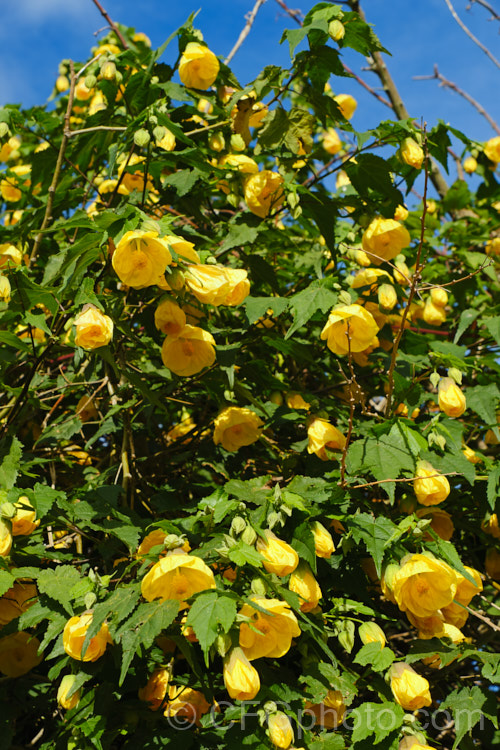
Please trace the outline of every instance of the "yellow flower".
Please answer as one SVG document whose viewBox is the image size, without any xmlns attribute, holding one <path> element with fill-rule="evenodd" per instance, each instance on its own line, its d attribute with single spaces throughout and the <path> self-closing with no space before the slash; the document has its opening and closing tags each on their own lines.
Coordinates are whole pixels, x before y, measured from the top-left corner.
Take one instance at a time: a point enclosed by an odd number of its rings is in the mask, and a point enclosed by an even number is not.
<svg viewBox="0 0 500 750">
<path fill-rule="evenodd" d="M 176 140 L 174 135 L 169 129 L 165 129 L 165 132 L 162 138 L 156 141 L 156 146 L 168 152 L 173 151 L 176 145 Z"/>
<path fill-rule="evenodd" d="M 283 178 L 279 173 L 269 170 L 263 170 L 255 174 L 251 175 L 245 180 L 244 187 L 244 194 L 245 200 L 250 211 L 261 218 L 267 217 L 271 210 L 278 209 L 281 205 L 284 199 L 284 194 L 282 188 Z"/>
<path fill-rule="evenodd" d="M 379 643 L 383 649 L 386 644 L 386 638 L 384 632 L 376 622 L 364 622 L 359 626 L 358 631 L 361 640 L 364 645 L 371 643 Z"/>
<path fill-rule="evenodd" d="M 167 533 L 160 528 L 156 528 L 146 535 L 138 547 L 136 554 L 137 557 L 140 558 L 148 554 L 153 547 L 162 545 L 163 547 Z"/>
<path fill-rule="evenodd" d="M 225 274 L 229 282 L 229 290 L 221 304 L 229 306 L 238 306 L 243 302 L 250 292 L 250 283 L 247 277 L 247 271 L 242 269 L 225 268 Z"/>
<path fill-rule="evenodd" d="M 29 608 L 34 602 L 37 597 L 37 590 L 35 584 L 21 581 L 16 581 L 12 587 L 6 591 L 0 599 L 0 628 L 19 616 Z"/>
<path fill-rule="evenodd" d="M 99 415 L 92 397 L 88 396 L 83 396 L 79 401 L 76 407 L 76 413 L 80 420 L 84 423 L 93 420 L 97 419 Z"/>
<path fill-rule="evenodd" d="M 194 244 L 182 238 L 172 235 L 166 235 L 163 239 L 166 244 L 177 254 L 183 263 L 193 263 L 198 264 L 201 262 L 198 254 L 194 248 Z M 174 266 L 177 264 L 173 263 L 171 264 Z"/>
<path fill-rule="evenodd" d="M 92 88 L 89 89 L 85 84 L 84 78 L 80 78 L 77 83 L 75 89 L 75 98 L 82 102 L 83 101 L 87 101 L 93 95 L 94 89 Z"/>
<path fill-rule="evenodd" d="M 399 662 L 392 665 L 389 671 L 391 689 L 395 698 L 396 702 L 408 711 L 414 711 L 426 706 L 430 706 L 432 701 L 429 689 L 429 684 L 427 680 L 419 675 L 411 666 L 403 662 Z"/>
<path fill-rule="evenodd" d="M 26 496 L 21 496 L 14 506 L 16 509 L 16 514 L 11 520 L 12 524 L 12 528 L 11 532 L 13 536 L 22 535 L 29 535 L 39 526 L 40 522 L 39 520 L 35 521 L 36 516 L 36 512 L 29 500 Z"/>
<path fill-rule="evenodd" d="M 243 154 L 227 154 L 220 159 L 219 164 L 220 167 L 228 167 L 236 170 L 244 174 L 255 174 L 259 172 L 259 168 L 255 160 Z"/>
<path fill-rule="evenodd" d="M 379 265 L 382 261 L 389 261 L 396 257 L 402 250 L 410 244 L 411 238 L 407 229 L 400 223 L 392 219 L 387 219 L 380 217 L 376 217 L 370 224 L 365 231 L 362 238 L 362 247 L 375 265 Z"/>
<path fill-rule="evenodd" d="M 267 572 L 283 577 L 293 572 L 296 568 L 299 562 L 298 554 L 291 546 L 279 538 L 269 529 L 264 532 L 264 538 L 259 537 L 256 544 L 256 548 L 261 554 L 264 559 L 263 564 Z"/>
<path fill-rule="evenodd" d="M 186 279 L 186 284 L 189 290 L 200 302 L 217 306 L 224 303 L 224 301 L 231 292 L 231 286 L 228 274 L 223 267 L 215 265 L 199 265 L 190 266 Z"/>
<path fill-rule="evenodd" d="M 11 525 L 6 521 L 2 518 L 0 518 L 0 555 L 5 557 L 9 555 L 12 546 L 12 542 Z"/>
<path fill-rule="evenodd" d="M 333 155 L 337 154 L 342 148 L 342 142 L 337 132 L 334 128 L 328 128 L 323 135 L 322 144 L 325 151 L 330 154 Z"/>
<path fill-rule="evenodd" d="M 491 255 L 500 255 L 500 237 L 495 237 L 490 240 L 486 242 L 485 249 L 486 254 Z"/>
<path fill-rule="evenodd" d="M 0 244 L 0 269 L 6 268 L 9 269 L 20 265 L 22 261 L 22 253 L 18 248 L 8 243 Z"/>
<path fill-rule="evenodd" d="M 410 623 L 422 633 L 426 633 L 429 637 L 433 637 L 442 631 L 443 625 L 445 621 L 441 611 L 439 611 L 429 616 L 423 617 L 418 617 L 408 610 L 406 614 Z"/>
<path fill-rule="evenodd" d="M 62 679 L 57 692 L 57 701 L 59 706 L 67 710 L 73 709 L 79 704 L 80 698 L 80 690 L 78 689 L 68 697 L 68 694 L 74 685 L 75 679 L 75 675 L 67 674 Z"/>
<path fill-rule="evenodd" d="M 315 716 L 315 723 L 328 728 L 336 728 L 342 721 L 346 708 L 342 693 L 335 690 L 329 690 L 322 703 L 316 704 L 312 704 L 307 700 L 305 704 L 305 713 Z"/>
<path fill-rule="evenodd" d="M 386 282 L 392 280 L 387 271 L 375 268 L 368 268 L 370 267 L 357 271 L 354 276 L 350 277 L 349 282 L 353 289 L 359 289 L 365 287 L 370 287 L 362 293 L 366 294 L 375 293 L 378 286 L 379 280 Z"/>
<path fill-rule="evenodd" d="M 442 539 L 446 541 L 450 540 L 454 532 L 454 526 L 451 515 L 442 509 L 430 507 L 432 508 L 422 508 L 417 510 L 416 514 L 418 518 L 430 520 L 430 528 Z M 430 534 L 426 536 L 430 539 Z"/>
<path fill-rule="evenodd" d="M 177 716 L 183 718 L 189 723 L 199 725 L 201 716 L 207 713 L 211 707 L 201 692 L 185 686 L 176 686 L 172 685 L 168 687 L 169 699 L 166 707 L 164 711 L 164 716 L 168 717 Z"/>
<path fill-rule="evenodd" d="M 317 417 L 313 419 L 308 427 L 308 453 L 317 455 L 323 461 L 330 460 L 334 458 L 329 451 L 342 451 L 345 445 L 345 438 L 339 430 L 325 419 Z"/>
<path fill-rule="evenodd" d="M 392 588 L 395 599 L 401 611 L 409 611 L 418 617 L 430 617 L 443 607 L 451 604 L 455 597 L 459 580 L 455 571 L 443 561 L 421 554 L 413 554 L 404 559 L 399 570 L 395 572 L 392 581 Z"/>
<path fill-rule="evenodd" d="M 9 281 L 7 277 L 0 275 L 0 300 L 7 304 L 10 302 L 11 294 L 11 286 Z"/>
<path fill-rule="evenodd" d="M 160 668 L 154 671 L 150 676 L 146 685 L 138 690 L 138 696 L 140 700 L 148 703 L 151 710 L 155 711 L 160 707 L 164 700 L 168 687 L 171 674 L 169 669 Z"/>
<path fill-rule="evenodd" d="M 397 294 L 395 288 L 390 284 L 382 284 L 378 290 L 378 299 L 379 305 L 382 310 L 386 312 L 390 311 L 394 308 L 398 301 Z"/>
<path fill-rule="evenodd" d="M 156 599 L 167 600 L 177 600 L 183 609 L 188 605 L 184 602 L 197 592 L 215 588 L 215 581 L 213 573 L 201 558 L 187 554 L 177 549 L 174 553 L 169 554 L 158 561 L 145 576 L 141 583 L 141 593 L 148 602 Z"/>
<path fill-rule="evenodd" d="M 304 400 L 304 399 L 299 393 L 293 392 L 287 392 L 285 395 L 286 405 L 287 403 L 288 408 L 298 410 L 307 410 L 310 408 L 310 404 Z"/>
<path fill-rule="evenodd" d="M 484 152 L 488 159 L 496 163 L 496 164 L 500 162 L 500 136 L 496 136 L 488 140 L 485 144 L 484 148 Z"/>
<path fill-rule="evenodd" d="M 345 27 L 340 20 L 334 19 L 329 23 L 328 32 L 331 38 L 335 41 L 339 41 L 343 39 L 345 35 Z"/>
<path fill-rule="evenodd" d="M 447 478 L 439 474 L 429 462 L 425 461 L 419 461 L 417 465 L 416 478 L 413 483 L 414 490 L 418 501 L 421 505 L 429 506 L 436 505 L 444 501 L 448 496 L 450 492 L 450 486 Z"/>
<path fill-rule="evenodd" d="M 161 355 L 164 365 L 177 375 L 185 377 L 199 372 L 206 367 L 210 367 L 215 362 L 215 340 L 210 333 L 198 327 L 186 324 L 177 335 L 167 336 L 162 346 Z"/>
<path fill-rule="evenodd" d="M 304 612 L 309 612 L 317 607 L 320 599 L 322 598 L 322 592 L 307 563 L 301 561 L 295 570 L 290 576 L 289 589 L 298 595 L 300 600 L 300 609 Z"/>
<path fill-rule="evenodd" d="M 404 139 L 399 151 L 399 156 L 402 162 L 417 169 L 421 169 L 424 158 L 424 153 L 421 147 L 414 139 L 409 137 L 409 138 Z"/>
<path fill-rule="evenodd" d="M 11 158 L 14 158 L 12 154 L 18 154 L 21 141 L 18 136 L 11 136 L 8 141 L 1 146 L 0 151 L 0 162 L 4 162 Z"/>
<path fill-rule="evenodd" d="M 474 584 L 461 574 L 457 573 L 458 580 L 457 589 L 454 600 L 464 606 L 468 606 L 474 596 L 483 590 L 481 575 L 477 570 L 468 566 L 464 566 L 466 571 L 474 579 Z"/>
<path fill-rule="evenodd" d="M 481 462 L 484 459 L 479 455 L 467 445 L 462 445 L 462 452 L 468 461 L 474 464 Z"/>
<path fill-rule="evenodd" d="M 319 522 L 315 521 L 312 527 L 312 532 L 314 537 L 315 553 L 318 557 L 329 559 L 335 550 L 333 539 L 329 531 Z"/>
<path fill-rule="evenodd" d="M 20 200 L 23 194 L 22 190 L 18 187 L 19 183 L 19 178 L 27 178 L 22 180 L 23 187 L 27 189 L 31 183 L 30 179 L 31 167 L 30 165 L 17 165 L 9 168 L 10 173 L 14 173 L 6 176 L 0 183 L 0 192 L 5 202 L 16 202 Z"/>
<path fill-rule="evenodd" d="M 186 45 L 179 64 L 179 76 L 183 84 L 188 87 L 206 90 L 215 82 L 220 68 L 219 62 L 215 54 L 205 46 L 196 42 L 191 42 Z"/>
<path fill-rule="evenodd" d="M 295 615 L 287 603 L 276 599 L 267 599 L 262 596 L 255 595 L 249 600 L 259 606 L 259 611 L 253 608 L 251 604 L 245 603 L 240 611 L 238 616 L 250 618 L 248 622 L 241 622 L 239 636 L 239 644 L 246 657 L 250 661 L 261 657 L 280 658 L 288 652 L 291 646 L 292 638 L 299 636 L 301 632 Z M 266 614 L 260 610 L 266 610 L 270 614 Z"/>
<path fill-rule="evenodd" d="M 103 623 L 98 632 L 90 641 L 84 655 L 82 657 L 82 648 L 85 640 L 86 634 L 92 622 L 93 614 L 89 612 L 79 616 L 75 616 L 69 619 L 66 624 L 63 631 L 63 644 L 65 652 L 74 659 L 86 662 L 90 661 L 94 662 L 104 654 L 108 643 L 112 643 L 107 624 Z"/>
<path fill-rule="evenodd" d="M 425 631 L 417 633 L 419 638 L 425 640 L 435 637 L 443 639 L 446 638 L 450 640 L 453 644 L 457 644 L 466 640 L 464 635 L 459 628 L 443 621 L 441 629 L 437 632 L 431 633 Z M 423 663 L 433 668 L 441 668 L 441 661 L 438 653 L 422 659 Z"/>
<path fill-rule="evenodd" d="M 213 440 L 216 445 L 221 444 L 224 449 L 231 452 L 237 451 L 240 447 L 249 445 L 255 442 L 260 438 L 263 425 L 262 421 L 254 412 L 247 408 L 235 407 L 231 406 L 226 408 L 218 415 L 214 421 L 214 427 Z"/>
<path fill-rule="evenodd" d="M 357 107 L 357 103 L 356 99 L 352 96 L 347 94 L 339 94 L 334 97 L 334 100 L 337 104 L 340 110 L 343 117 L 347 120 L 351 119 Z"/>
<path fill-rule="evenodd" d="M 157 231 L 149 231 L 133 230 L 125 233 L 117 245 L 112 257 L 112 265 L 121 282 L 136 289 L 142 288 L 156 284 L 172 260 L 171 254 L 168 247 L 166 238 L 160 239 Z"/>
<path fill-rule="evenodd" d="M 481 529 L 495 538 L 500 540 L 500 530 L 498 517 L 496 513 L 494 513 L 487 519 L 485 519 L 481 525 Z"/>
<path fill-rule="evenodd" d="M 166 334 L 177 337 L 186 324 L 186 316 L 182 309 L 172 300 L 166 298 L 158 307 L 155 312 L 155 324 L 156 328 Z"/>
<path fill-rule="evenodd" d="M 500 554 L 494 547 L 490 547 L 486 552 L 485 565 L 485 569 L 487 574 L 494 580 L 500 580 Z"/>
<path fill-rule="evenodd" d="M 408 209 L 404 206 L 403 205 L 399 204 L 396 209 L 393 218 L 397 221 L 403 221 L 407 219 L 409 214 L 409 213 Z"/>
<path fill-rule="evenodd" d="M 39 640 L 26 632 L 20 631 L 6 636 L 0 639 L 0 672 L 9 677 L 18 677 L 25 674 L 40 663 L 43 657 L 42 655 L 38 656 L 38 652 L 40 645 Z"/>
<path fill-rule="evenodd" d="M 465 158 L 463 163 L 463 167 L 464 171 L 468 174 L 471 174 L 475 172 L 478 166 L 477 161 L 474 157 L 470 156 L 466 158 Z"/>
<path fill-rule="evenodd" d="M 439 307 L 445 307 L 448 302 L 448 293 L 444 288 L 440 287 L 433 287 L 430 293 L 430 297 L 433 304 Z"/>
<path fill-rule="evenodd" d="M 92 350 L 109 344 L 113 336 L 113 322 L 110 317 L 100 312 L 101 311 L 90 305 L 86 310 L 82 311 L 79 316 L 75 319 L 74 323 L 76 327 L 75 342 L 76 345 L 88 350 Z"/>
<path fill-rule="evenodd" d="M 349 352 L 360 352 L 372 345 L 376 337 L 379 327 L 370 312 L 358 304 L 336 307 L 330 312 L 328 320 L 321 333 L 321 339 L 327 341 L 327 346 L 335 355 L 345 355 Z"/>
<path fill-rule="evenodd" d="M 294 739 L 294 735 L 291 723 L 289 719 L 285 713 L 280 711 L 271 714 L 268 719 L 268 729 L 269 737 L 274 746 L 287 750 L 290 746 Z"/>
<path fill-rule="evenodd" d="M 428 298 L 425 303 L 422 313 L 422 317 L 425 322 L 432 325 L 439 327 L 446 319 L 446 313 L 444 308 L 433 303 L 432 299 Z"/>
<path fill-rule="evenodd" d="M 223 672 L 223 676 L 226 689 L 232 699 L 241 700 L 252 700 L 258 693 L 260 689 L 260 680 L 258 672 L 251 664 L 240 647 L 234 647 L 224 659 Z"/>
<path fill-rule="evenodd" d="M 452 378 L 447 377 L 441 379 L 438 389 L 438 402 L 440 410 L 444 412 L 449 417 L 456 418 L 461 416 L 466 409 L 466 398 L 462 391 L 456 384 Z"/>
</svg>

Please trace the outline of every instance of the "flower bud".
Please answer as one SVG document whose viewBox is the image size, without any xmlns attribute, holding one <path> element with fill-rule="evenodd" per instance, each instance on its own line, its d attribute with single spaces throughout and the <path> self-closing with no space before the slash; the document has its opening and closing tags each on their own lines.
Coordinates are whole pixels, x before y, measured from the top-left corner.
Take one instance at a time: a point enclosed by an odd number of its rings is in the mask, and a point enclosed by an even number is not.
<svg viewBox="0 0 500 750">
<path fill-rule="evenodd" d="M 252 527 L 247 525 L 242 534 L 241 533 L 241 538 L 243 542 L 251 546 L 255 544 L 257 537 L 257 535 L 255 531 Z"/>
<path fill-rule="evenodd" d="M 444 288 L 440 287 L 431 288 L 430 297 L 434 305 L 438 307 L 443 307 L 443 308 L 447 305 L 448 301 L 448 293 Z"/>
<path fill-rule="evenodd" d="M 240 516 L 235 516 L 232 521 L 230 529 L 230 533 L 232 537 L 239 536 L 246 528 L 246 521 Z"/>
<path fill-rule="evenodd" d="M 274 746 L 286 750 L 289 748 L 294 739 L 294 733 L 289 718 L 281 711 L 276 711 L 275 713 L 271 713 L 268 720 L 268 729 L 269 737 Z"/>
<path fill-rule="evenodd" d="M 59 706 L 67 710 L 75 708 L 78 704 L 80 700 L 80 691 L 79 689 L 74 692 L 68 697 L 68 694 L 71 690 L 75 682 L 76 676 L 71 674 L 63 676 L 57 692 L 57 701 Z"/>
<path fill-rule="evenodd" d="M 89 90 L 94 88 L 97 82 L 97 77 L 93 74 L 88 74 L 85 78 L 84 80 L 85 86 Z"/>
<path fill-rule="evenodd" d="M 10 130 L 8 124 L 5 122 L 0 122 L 0 138 L 3 138 L 10 134 Z"/>
<path fill-rule="evenodd" d="M 267 584 L 262 578 L 258 577 L 251 580 L 251 588 L 252 592 L 258 596 L 265 596 L 267 593 Z"/>
<path fill-rule="evenodd" d="M 158 125 L 156 125 L 153 130 L 153 135 L 156 142 L 161 141 L 165 135 L 167 131 L 166 127 Z"/>
<path fill-rule="evenodd" d="M 217 152 L 221 152 L 225 147 L 225 139 L 223 134 L 219 132 L 211 134 L 208 140 L 208 144 L 211 149 Z"/>
<path fill-rule="evenodd" d="M 471 174 L 475 172 L 478 166 L 477 161 L 473 156 L 470 156 L 465 159 L 463 163 L 463 167 L 464 171 L 468 174 Z"/>
<path fill-rule="evenodd" d="M 440 410 L 444 412 L 448 416 L 453 418 L 460 417 L 467 408 L 465 396 L 460 388 L 456 384 L 452 378 L 448 377 L 442 379 L 439 384 L 438 393 L 438 402 Z"/>
<path fill-rule="evenodd" d="M 173 290 L 178 291 L 184 287 L 185 283 L 185 277 L 183 272 L 177 268 L 173 268 L 166 278 L 168 284 Z"/>
<path fill-rule="evenodd" d="M 316 521 L 312 527 L 312 532 L 314 537 L 315 549 L 316 556 L 328 559 L 335 550 L 334 542 L 330 533 L 320 522 Z"/>
<path fill-rule="evenodd" d="M 345 35 L 345 27 L 343 23 L 337 19 L 333 19 L 329 24 L 328 31 L 329 36 L 335 41 L 339 41 L 343 39 Z"/>
<path fill-rule="evenodd" d="M 382 648 L 386 645 L 386 638 L 384 632 L 376 622 L 363 622 L 358 629 L 358 633 L 363 644 L 365 645 L 376 642 L 380 643 Z"/>
<path fill-rule="evenodd" d="M 384 311 L 389 311 L 393 309 L 397 303 L 397 294 L 395 288 L 390 284 L 381 284 L 378 290 L 378 300 L 380 308 Z"/>
<path fill-rule="evenodd" d="M 110 81 L 114 81 L 116 77 L 116 66 L 114 62 L 110 61 L 107 61 L 102 64 L 100 72 L 100 77 L 105 80 Z"/>
<path fill-rule="evenodd" d="M 137 146 L 142 147 L 147 146 L 150 141 L 151 137 L 149 133 L 145 128 L 141 128 L 134 133 L 134 142 Z"/>
<path fill-rule="evenodd" d="M 424 158 L 424 153 L 422 149 L 413 138 L 405 138 L 401 146 L 399 152 L 399 157 L 402 162 L 417 169 L 421 168 Z"/>
<path fill-rule="evenodd" d="M 8 304 L 10 300 L 11 296 L 11 286 L 9 281 L 7 277 L 0 275 L 0 300 Z"/>
<path fill-rule="evenodd" d="M 230 139 L 231 149 L 238 152 L 244 151 L 246 147 L 246 144 L 243 138 L 240 134 L 232 134 Z"/>
</svg>

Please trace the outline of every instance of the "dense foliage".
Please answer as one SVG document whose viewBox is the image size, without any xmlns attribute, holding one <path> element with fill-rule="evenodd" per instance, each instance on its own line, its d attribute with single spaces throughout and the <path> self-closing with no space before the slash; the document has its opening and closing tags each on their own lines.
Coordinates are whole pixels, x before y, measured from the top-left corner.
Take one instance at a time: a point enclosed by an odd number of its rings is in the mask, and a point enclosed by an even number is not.
<svg viewBox="0 0 500 750">
<path fill-rule="evenodd" d="M 192 17 L 155 52 L 144 35 L 118 26 L 100 41 L 86 64 L 63 61 L 50 107 L 0 109 L 2 225 L 0 232 L 1 450 L 0 591 L 0 747 L 73 748 L 271 748 L 343 749 L 494 746 L 499 673 L 496 646 L 500 563 L 498 429 L 500 319 L 498 278 L 500 190 L 494 171 L 500 160 L 500 138 L 481 144 L 443 123 L 427 132 L 410 119 L 384 121 L 371 131 L 358 133 L 349 122 L 357 102 L 343 93 L 343 46 L 367 56 L 384 51 L 371 27 L 357 13 L 323 1 L 283 37 L 291 56 L 290 68 L 269 67 L 245 86 L 203 41 Z M 478 176 L 476 191 L 462 178 L 443 190 L 435 162 L 448 169 L 450 136 L 462 143 L 466 169 Z M 409 191 L 418 177 L 425 193 L 421 200 Z M 431 177 L 441 193 L 429 198 Z"/>
</svg>

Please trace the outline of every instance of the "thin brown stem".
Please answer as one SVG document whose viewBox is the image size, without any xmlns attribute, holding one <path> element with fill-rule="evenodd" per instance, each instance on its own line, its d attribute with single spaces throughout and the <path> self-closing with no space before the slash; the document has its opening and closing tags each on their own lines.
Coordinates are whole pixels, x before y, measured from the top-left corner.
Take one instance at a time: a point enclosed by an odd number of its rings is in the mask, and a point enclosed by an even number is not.
<svg viewBox="0 0 500 750">
<path fill-rule="evenodd" d="M 379 480 L 359 485 L 354 485 L 349 489 L 360 489 L 377 485 L 390 482 L 401 483 L 410 483 L 420 478 L 416 476 L 409 478 L 390 479 Z M 430 475 L 427 478 L 443 476 L 455 476 L 459 475 L 459 472 L 449 472 L 446 473 Z"/>
<path fill-rule="evenodd" d="M 422 267 L 421 262 L 425 231 L 425 220 L 427 209 L 427 193 L 429 172 L 428 169 L 428 162 L 429 158 L 428 153 L 425 126 L 424 127 L 424 138 L 423 142 L 424 158 L 424 183 L 423 204 L 421 220 L 421 230 L 415 265 L 415 272 L 413 276 L 408 298 L 401 317 L 401 322 L 393 346 L 388 374 L 388 383 L 387 402 L 385 414 L 388 418 L 391 412 L 392 400 L 392 396 L 394 388 L 394 373 L 398 351 L 411 305 L 417 291 L 418 284 Z"/>
<path fill-rule="evenodd" d="M 500 134 L 500 128 L 492 117 L 488 113 L 480 103 L 475 100 L 472 96 L 462 89 L 458 87 L 455 83 L 449 80 L 439 72 L 437 65 L 434 65 L 434 74 L 426 76 L 414 76 L 414 80 L 439 80 L 441 86 L 448 88 L 458 94 L 471 104 L 487 121 L 499 136 Z"/>
<path fill-rule="evenodd" d="M 460 18 L 457 13 L 453 5 L 450 0 L 444 0 L 452 16 L 457 23 L 467 36 L 479 47 L 498 68 L 500 68 L 500 63 L 489 50 L 468 28 Z"/>
<path fill-rule="evenodd" d="M 230 62 L 243 43 L 250 32 L 250 31 L 260 8 L 267 0 L 257 0 L 253 8 L 246 16 L 246 23 L 233 47 L 225 60 L 226 65 Z"/>
<path fill-rule="evenodd" d="M 84 134 L 92 132 L 101 131 L 111 131 L 122 132 L 127 130 L 127 127 L 123 126 L 108 126 L 100 125 L 87 128 L 76 130 L 71 130 L 69 129 L 65 131 L 65 135 L 69 138 L 77 135 Z"/>
<path fill-rule="evenodd" d="M 94 4 L 98 9 L 118 38 L 122 45 L 124 49 L 128 49 L 128 45 L 125 40 L 121 32 L 117 26 L 112 20 L 107 12 L 102 6 L 98 0 L 93 0 Z"/>
<path fill-rule="evenodd" d="M 64 158 L 65 151 L 69 140 L 67 133 L 69 129 L 70 118 L 75 94 L 76 78 L 73 61 L 69 60 L 71 77 L 69 96 L 66 111 L 64 117 L 63 136 L 60 147 L 52 180 L 48 190 L 48 197 L 44 217 L 39 231 L 35 239 L 32 251 L 30 255 L 28 267 L 35 261 L 43 237 L 43 233 L 52 218 L 52 211 L 56 190 L 60 175 Z"/>
</svg>

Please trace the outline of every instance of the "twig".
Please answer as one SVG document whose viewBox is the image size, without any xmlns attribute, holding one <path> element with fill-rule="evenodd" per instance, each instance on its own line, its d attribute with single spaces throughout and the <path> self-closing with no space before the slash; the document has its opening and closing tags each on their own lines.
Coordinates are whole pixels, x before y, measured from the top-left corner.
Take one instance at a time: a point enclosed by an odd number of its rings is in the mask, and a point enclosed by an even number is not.
<svg viewBox="0 0 500 750">
<path fill-rule="evenodd" d="M 115 131 L 119 132 L 126 131 L 128 127 L 122 126 L 108 126 L 101 125 L 77 130 L 70 130 L 69 128 L 65 131 L 65 135 L 69 138 L 74 136 L 91 132 L 100 131 Z"/>
<path fill-rule="evenodd" d="M 102 6 L 98 0 L 93 0 L 93 2 L 114 32 L 118 38 L 124 48 L 124 49 L 128 49 L 128 45 L 125 40 L 122 34 L 117 26 L 112 20 L 107 12 Z"/>
<path fill-rule="evenodd" d="M 393 109 L 392 103 L 381 95 L 373 88 L 368 84 L 360 77 L 345 64 L 343 62 L 343 67 L 345 71 L 353 77 L 354 77 L 356 81 L 370 93 L 379 101 L 383 104 L 391 109 Z"/>
<path fill-rule="evenodd" d="M 439 71 L 437 65 L 434 65 L 434 74 L 426 76 L 414 76 L 413 80 L 431 80 L 436 79 L 440 81 L 440 85 L 451 89 L 468 101 L 488 122 L 498 135 L 500 135 L 500 129 L 495 121 L 486 111 L 482 105 L 478 102 L 469 94 L 460 88 L 453 82 L 444 77 Z"/>
<path fill-rule="evenodd" d="M 225 60 L 226 65 L 230 62 L 245 40 L 249 33 L 255 20 L 257 14 L 260 8 L 267 0 L 257 0 L 253 8 L 246 16 L 246 24 L 242 30 L 235 44 Z"/>
<path fill-rule="evenodd" d="M 293 10 L 288 7 L 283 0 L 275 0 L 281 8 L 300 25 L 302 25 L 301 16 L 303 19 L 303 14 L 299 9 Z"/>
<path fill-rule="evenodd" d="M 420 478 L 421 477 L 415 476 L 416 477 L 409 478 L 389 479 L 379 480 L 359 485 L 355 485 L 349 488 L 352 489 L 359 489 L 374 486 L 385 483 L 389 482 L 393 482 L 398 483 L 403 482 L 410 483 Z M 459 475 L 459 472 L 449 472 L 447 473 L 437 474 L 430 475 L 425 478 L 431 478 L 441 476 L 455 476 Z"/>
<path fill-rule="evenodd" d="M 55 196 L 56 189 L 64 159 L 64 155 L 69 139 L 68 134 L 70 118 L 73 105 L 76 82 L 76 77 L 74 69 L 74 63 L 70 59 L 71 80 L 67 106 L 64 118 L 63 135 L 51 184 L 48 189 L 48 197 L 44 216 L 41 227 L 35 239 L 34 245 L 29 260 L 28 267 L 33 263 L 36 258 L 43 236 L 43 232 L 46 228 L 50 220 Z"/>
<path fill-rule="evenodd" d="M 424 188 L 420 238 L 417 253 L 414 273 L 407 301 L 401 317 L 400 327 L 394 342 L 391 356 L 391 360 L 388 372 L 388 382 L 387 403 L 385 413 L 386 418 L 391 414 L 392 397 L 394 386 L 394 372 L 398 350 L 405 327 L 406 320 L 414 297 L 417 291 L 417 287 L 420 275 L 421 267 L 420 263 L 424 241 L 425 229 L 425 219 L 427 211 L 427 200 L 426 202 L 429 172 L 428 167 L 429 158 L 428 154 L 426 134 L 424 125 L 423 135 L 424 165 Z"/>
<path fill-rule="evenodd" d="M 481 614 L 477 611 L 470 608 L 470 607 L 466 606 L 465 608 L 468 612 L 484 622 L 495 631 L 500 632 L 500 626 L 497 625 L 490 619 L 483 614 Z"/>
<path fill-rule="evenodd" d="M 451 14 L 454 19 L 464 32 L 489 58 L 499 69 L 500 67 L 500 63 L 489 50 L 480 40 L 479 41 L 458 16 L 453 5 L 450 0 L 444 0 Z"/>
<path fill-rule="evenodd" d="M 485 0 L 470 0 L 471 5 L 472 4 L 476 2 L 489 11 L 494 19 L 500 21 L 500 16 L 493 8 L 489 3 L 485 2 Z M 466 9 L 469 10 L 469 8 Z"/>
</svg>

